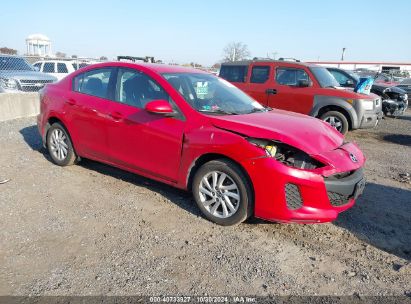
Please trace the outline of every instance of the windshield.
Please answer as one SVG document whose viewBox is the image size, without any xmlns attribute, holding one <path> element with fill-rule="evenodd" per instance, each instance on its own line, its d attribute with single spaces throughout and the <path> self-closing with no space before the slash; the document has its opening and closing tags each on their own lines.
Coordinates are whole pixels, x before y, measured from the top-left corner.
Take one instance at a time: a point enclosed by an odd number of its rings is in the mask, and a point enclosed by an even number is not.
<svg viewBox="0 0 411 304">
<path fill-rule="evenodd" d="M 162 75 L 184 98 L 193 108 L 200 112 L 217 115 L 232 114 L 247 114 L 255 112 L 267 111 L 268 110 L 230 83 L 222 79 L 209 74 L 195 73 L 166 73 Z"/>
<path fill-rule="evenodd" d="M 321 87 L 325 88 L 330 87 L 339 87 L 340 85 L 332 75 L 326 68 L 322 67 L 310 67 L 311 72 L 313 73 L 319 83 Z"/>
<path fill-rule="evenodd" d="M 34 71 L 34 68 L 29 64 L 22 58 L 14 57 L 0 57 L 0 70 L 13 70 L 30 71 Z"/>
<path fill-rule="evenodd" d="M 352 77 L 358 82 L 360 78 L 356 73 L 351 71 L 347 71 L 348 74 Z"/>
</svg>

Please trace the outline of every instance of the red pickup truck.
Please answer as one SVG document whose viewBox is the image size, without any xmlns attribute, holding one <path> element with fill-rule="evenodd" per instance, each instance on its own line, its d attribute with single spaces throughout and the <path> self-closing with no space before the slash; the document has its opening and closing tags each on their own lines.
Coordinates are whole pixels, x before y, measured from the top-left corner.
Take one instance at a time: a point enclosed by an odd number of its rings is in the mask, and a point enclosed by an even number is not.
<svg viewBox="0 0 411 304">
<path fill-rule="evenodd" d="M 219 76 L 225 79 L 241 89 L 263 105 L 271 107 L 310 115 L 321 119 L 329 123 L 344 135 L 348 130 L 360 128 L 371 128 L 377 125 L 379 120 L 382 116 L 382 105 L 380 97 L 374 94 L 368 95 L 355 93 L 351 90 L 342 88 L 326 68 L 312 64 L 302 63 L 297 61 L 273 60 L 249 60 L 245 61 L 222 63 Z"/>
</svg>

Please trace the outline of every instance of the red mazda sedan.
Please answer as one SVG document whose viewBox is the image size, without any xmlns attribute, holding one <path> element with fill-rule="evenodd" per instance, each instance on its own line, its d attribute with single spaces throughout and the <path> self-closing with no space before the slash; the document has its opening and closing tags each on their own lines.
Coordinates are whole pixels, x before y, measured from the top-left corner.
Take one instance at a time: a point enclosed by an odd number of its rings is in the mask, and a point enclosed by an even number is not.
<svg viewBox="0 0 411 304">
<path fill-rule="evenodd" d="M 266 108 L 226 81 L 202 71 L 174 66 L 113 62 L 88 66 L 73 73 L 57 83 L 50 84 L 40 93 L 41 113 L 38 117 L 38 129 L 54 163 L 61 166 L 71 165 L 82 158 L 92 159 L 166 183 L 182 189 L 191 190 L 198 206 L 206 218 L 218 224 L 229 225 L 237 224 L 252 216 L 272 221 L 287 222 L 314 223 L 332 221 L 341 212 L 351 207 L 364 188 L 365 180 L 362 168 L 366 160 L 356 144 L 344 142 L 342 135 L 326 123 L 311 117 L 290 112 Z"/>
</svg>

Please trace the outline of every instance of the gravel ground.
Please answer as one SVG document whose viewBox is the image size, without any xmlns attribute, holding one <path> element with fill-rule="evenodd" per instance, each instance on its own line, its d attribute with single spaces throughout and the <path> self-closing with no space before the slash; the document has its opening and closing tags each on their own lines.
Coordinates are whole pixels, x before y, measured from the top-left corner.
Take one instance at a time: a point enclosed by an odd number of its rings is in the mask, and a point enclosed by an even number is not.
<svg viewBox="0 0 411 304">
<path fill-rule="evenodd" d="M 144 178 L 85 159 L 77 166 L 61 168 L 52 164 L 41 146 L 34 118 L 23 119 L 0 123 L 0 180 L 10 178 L 9 182 L 0 185 L 0 295 L 152 295 L 169 294 L 192 295 L 269 295 L 402 295 L 411 293 L 411 184 L 400 179 L 400 173 L 411 173 L 411 111 L 399 119 L 385 119 L 376 130 L 358 130 L 349 134 L 348 139 L 357 141 L 368 158 L 366 169 L 369 185 L 355 207 L 341 214 L 337 222 L 317 225 L 277 224 L 253 220 L 235 227 L 219 227 L 202 218 L 189 194 Z"/>
</svg>

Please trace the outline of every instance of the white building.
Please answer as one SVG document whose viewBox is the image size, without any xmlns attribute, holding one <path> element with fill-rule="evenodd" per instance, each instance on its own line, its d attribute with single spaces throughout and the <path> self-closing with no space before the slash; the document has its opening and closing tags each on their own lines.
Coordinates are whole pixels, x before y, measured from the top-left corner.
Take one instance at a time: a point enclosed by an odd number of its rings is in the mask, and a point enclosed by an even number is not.
<svg viewBox="0 0 411 304">
<path fill-rule="evenodd" d="M 353 70 L 363 68 L 361 69 L 366 69 L 374 71 L 380 71 L 387 72 L 391 70 L 395 70 L 406 71 L 411 72 L 411 62 L 364 62 L 342 61 L 313 61 L 309 63 L 317 64 L 328 67 L 336 67 L 348 70 Z"/>
<path fill-rule="evenodd" d="M 32 34 L 26 38 L 26 43 L 27 55 L 42 56 L 52 56 L 51 42 L 49 38 L 46 36 L 42 34 Z"/>
</svg>

